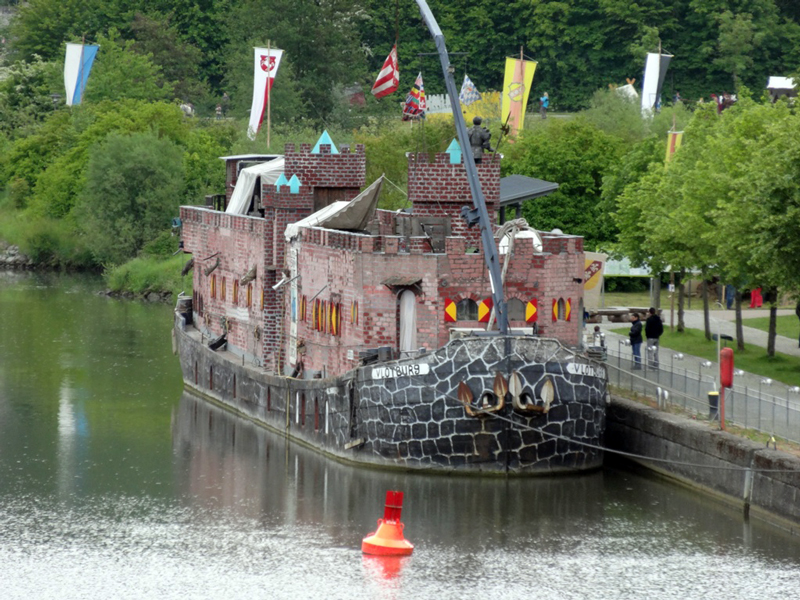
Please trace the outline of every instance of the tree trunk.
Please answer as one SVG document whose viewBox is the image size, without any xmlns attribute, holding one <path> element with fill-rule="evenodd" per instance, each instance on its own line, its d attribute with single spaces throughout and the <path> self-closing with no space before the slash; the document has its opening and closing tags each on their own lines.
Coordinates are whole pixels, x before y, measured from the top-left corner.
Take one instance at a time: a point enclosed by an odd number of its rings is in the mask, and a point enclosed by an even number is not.
<svg viewBox="0 0 800 600">
<path fill-rule="evenodd" d="M 742 318 L 742 294 L 739 288 L 737 286 L 735 293 L 735 300 L 734 304 L 735 308 L 736 333 L 737 347 L 737 351 L 744 351 L 744 342 Z"/>
<path fill-rule="evenodd" d="M 651 302 L 651 306 L 659 310 L 660 306 L 661 286 L 660 274 L 653 277 L 653 282 Z"/>
<path fill-rule="evenodd" d="M 704 317 L 704 322 L 705 336 L 707 340 L 711 340 L 711 332 L 710 321 L 709 304 L 708 281 L 704 280 L 702 290 L 703 307 Z"/>
<path fill-rule="evenodd" d="M 767 355 L 774 358 L 775 352 L 776 326 L 777 312 L 777 304 L 778 294 L 776 288 L 771 288 L 768 292 L 766 300 L 769 304 L 769 327 L 768 334 Z"/>
<path fill-rule="evenodd" d="M 684 280 L 685 270 L 682 268 L 679 274 L 678 293 L 678 317 L 677 330 L 679 333 L 683 333 L 685 329 L 684 314 L 685 290 L 685 285 Z"/>
</svg>

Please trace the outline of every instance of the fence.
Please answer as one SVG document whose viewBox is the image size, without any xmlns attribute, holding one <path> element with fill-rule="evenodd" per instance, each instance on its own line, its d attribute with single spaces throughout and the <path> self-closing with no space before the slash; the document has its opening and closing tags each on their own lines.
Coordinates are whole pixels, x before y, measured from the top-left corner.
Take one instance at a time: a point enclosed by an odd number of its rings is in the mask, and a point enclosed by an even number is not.
<svg viewBox="0 0 800 600">
<path fill-rule="evenodd" d="M 635 370 L 629 347 L 622 346 L 622 340 L 617 348 L 613 348 L 613 341 L 607 349 L 605 362 L 608 367 L 610 385 L 656 399 L 663 409 L 667 404 L 680 407 L 687 412 L 709 419 L 718 419 L 718 414 L 709 399 L 709 392 L 717 391 L 716 384 L 717 364 L 684 355 L 662 348 L 659 353 L 659 368 L 654 369 L 644 343 L 641 370 Z M 783 438 L 800 444 L 800 388 L 786 386 L 758 376 L 737 371 L 736 380 L 732 388 L 726 388 L 724 395 L 726 422 Z M 783 395 L 774 395 L 769 391 L 781 388 Z"/>
</svg>

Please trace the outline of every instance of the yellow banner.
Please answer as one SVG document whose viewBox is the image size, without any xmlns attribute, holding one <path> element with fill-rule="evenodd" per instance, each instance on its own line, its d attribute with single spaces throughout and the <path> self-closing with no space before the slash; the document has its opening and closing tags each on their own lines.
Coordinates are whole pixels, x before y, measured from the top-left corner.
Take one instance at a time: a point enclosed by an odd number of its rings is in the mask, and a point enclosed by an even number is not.
<svg viewBox="0 0 800 600">
<path fill-rule="evenodd" d="M 665 162 L 669 162 L 674 154 L 681 145 L 682 141 L 683 132 L 677 132 L 669 131 L 668 136 L 667 149 Z"/>
<path fill-rule="evenodd" d="M 502 95 L 502 112 L 501 117 L 503 123 L 508 123 L 512 134 L 516 134 L 519 130 L 523 128 L 526 109 L 532 82 L 537 63 L 532 61 L 527 61 L 511 58 L 506 58 L 505 74 Z"/>
<path fill-rule="evenodd" d="M 584 305 L 586 309 L 599 308 L 601 304 L 601 295 L 603 286 L 604 266 L 607 259 L 607 255 L 603 253 L 585 252 L 584 295 Z"/>
</svg>

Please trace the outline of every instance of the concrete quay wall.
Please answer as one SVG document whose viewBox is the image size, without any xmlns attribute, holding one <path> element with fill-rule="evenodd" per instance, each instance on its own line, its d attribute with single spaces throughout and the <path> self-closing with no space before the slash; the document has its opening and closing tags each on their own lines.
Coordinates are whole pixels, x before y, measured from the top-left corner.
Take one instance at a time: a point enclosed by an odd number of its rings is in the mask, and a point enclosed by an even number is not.
<svg viewBox="0 0 800 600">
<path fill-rule="evenodd" d="M 607 448 L 654 459 L 634 458 L 629 459 L 648 469 L 686 485 L 709 493 L 729 504 L 740 507 L 745 515 L 753 515 L 796 533 L 800 533 L 800 458 L 727 432 L 713 429 L 706 423 L 671 414 L 622 398 L 614 396 L 608 409 L 605 443 Z"/>
</svg>

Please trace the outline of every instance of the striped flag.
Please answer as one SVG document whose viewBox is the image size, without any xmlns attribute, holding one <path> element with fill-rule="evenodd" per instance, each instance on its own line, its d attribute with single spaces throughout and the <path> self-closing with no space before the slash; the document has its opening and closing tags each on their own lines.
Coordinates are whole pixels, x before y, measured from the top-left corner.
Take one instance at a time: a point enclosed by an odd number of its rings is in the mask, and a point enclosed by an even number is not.
<svg viewBox="0 0 800 600">
<path fill-rule="evenodd" d="M 459 95 L 459 100 L 464 106 L 468 106 L 477 101 L 480 101 L 482 97 L 473 83 L 467 75 L 465 74 L 461 89 Z"/>
<path fill-rule="evenodd" d="M 272 48 L 263 48 L 255 47 L 254 52 L 254 84 L 248 131 L 248 138 L 254 140 L 263 121 L 271 89 L 283 54 L 283 50 Z"/>
<path fill-rule="evenodd" d="M 672 156 L 677 150 L 681 146 L 682 140 L 683 132 L 669 131 L 668 134 L 668 139 L 666 157 L 665 162 L 670 162 Z"/>
<path fill-rule="evenodd" d="M 424 118 L 424 114 L 427 108 L 422 76 L 420 72 L 412 88 L 407 96 L 405 105 L 403 109 L 403 121 L 420 118 Z"/>
<path fill-rule="evenodd" d="M 378 99 L 394 92 L 399 88 L 399 72 L 398 65 L 397 48 L 395 44 L 392 48 L 381 70 L 375 83 L 372 88 L 371 93 Z"/>
</svg>

